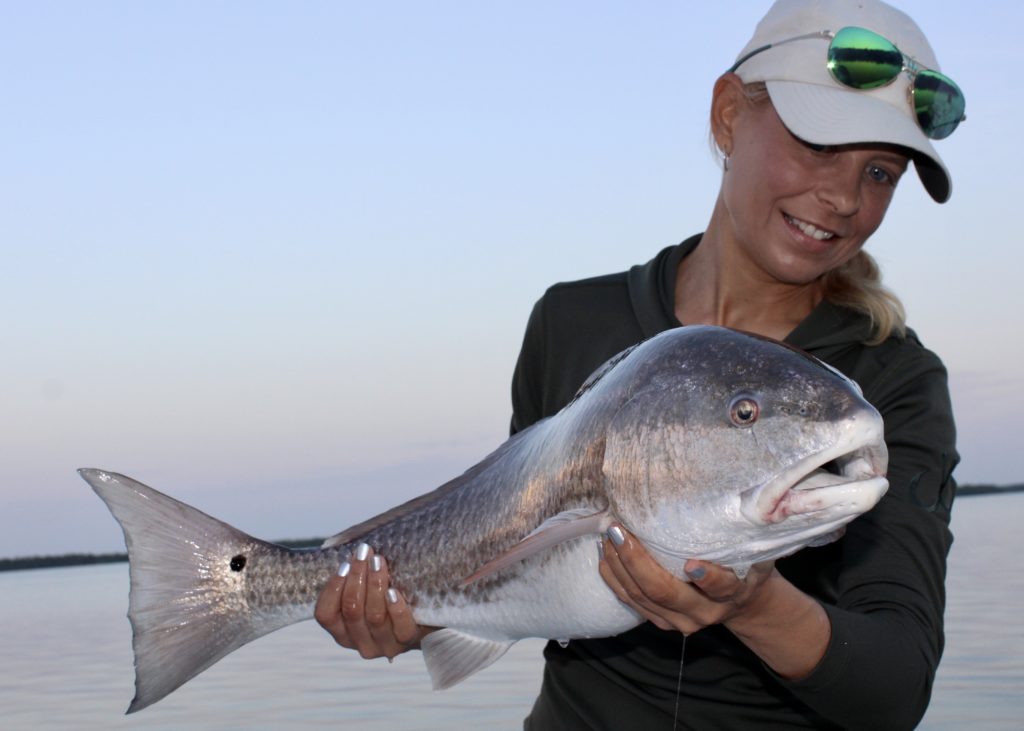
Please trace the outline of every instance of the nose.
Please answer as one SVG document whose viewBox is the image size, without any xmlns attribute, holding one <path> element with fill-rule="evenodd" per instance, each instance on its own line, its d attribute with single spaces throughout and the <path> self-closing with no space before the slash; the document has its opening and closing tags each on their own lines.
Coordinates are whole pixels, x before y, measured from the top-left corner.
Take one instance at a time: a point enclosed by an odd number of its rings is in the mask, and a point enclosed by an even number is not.
<svg viewBox="0 0 1024 731">
<path fill-rule="evenodd" d="M 822 203 L 841 216 L 852 216 L 860 209 L 861 201 L 862 165 L 854 155 L 844 151 L 834 154 L 832 164 L 822 168 L 822 178 L 818 187 L 818 196 Z"/>
</svg>

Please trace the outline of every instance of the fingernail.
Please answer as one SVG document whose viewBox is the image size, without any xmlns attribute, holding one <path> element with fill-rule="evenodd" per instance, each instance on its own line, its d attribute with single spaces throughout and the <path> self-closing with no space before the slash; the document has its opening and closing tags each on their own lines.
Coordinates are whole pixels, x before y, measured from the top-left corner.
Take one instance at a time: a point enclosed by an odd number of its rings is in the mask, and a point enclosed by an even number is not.
<svg viewBox="0 0 1024 731">
<path fill-rule="evenodd" d="M 604 559 L 605 556 L 604 551 L 603 540 L 599 540 L 595 543 L 597 543 L 597 548 L 599 557 L 599 561 Z"/>
<path fill-rule="evenodd" d="M 706 572 L 704 567 L 698 567 L 691 570 L 685 571 L 688 577 L 693 580 L 699 580 L 704 578 Z"/>
<path fill-rule="evenodd" d="M 381 555 L 374 555 L 371 561 L 371 570 L 374 572 L 380 572 L 383 565 L 383 561 Z"/>
<path fill-rule="evenodd" d="M 370 548 L 367 543 L 360 543 L 357 547 L 355 557 L 356 560 L 361 561 L 365 561 L 368 556 Z"/>
<path fill-rule="evenodd" d="M 398 604 L 399 596 L 397 590 L 393 588 L 388 588 L 386 593 L 387 599 L 390 604 Z"/>
<path fill-rule="evenodd" d="M 607 534 L 610 540 L 617 546 L 623 545 L 625 538 L 624 534 L 619 526 L 613 526 L 607 530 Z"/>
<path fill-rule="evenodd" d="M 351 566 L 348 561 L 344 561 L 340 566 L 338 570 L 338 576 L 342 577 L 346 577 L 349 572 L 350 572 Z"/>
</svg>

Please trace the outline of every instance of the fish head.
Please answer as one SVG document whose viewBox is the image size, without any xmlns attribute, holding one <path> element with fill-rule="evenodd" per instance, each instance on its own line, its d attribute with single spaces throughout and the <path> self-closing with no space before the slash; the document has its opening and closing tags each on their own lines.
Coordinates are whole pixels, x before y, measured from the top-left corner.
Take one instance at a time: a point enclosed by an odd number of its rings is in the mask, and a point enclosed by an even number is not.
<svg viewBox="0 0 1024 731">
<path fill-rule="evenodd" d="M 633 389 L 622 392 L 621 405 L 608 425 L 603 472 L 611 510 L 665 563 L 680 566 L 686 558 L 702 558 L 738 569 L 837 538 L 847 523 L 873 507 L 886 491 L 887 456 L 881 415 L 865 400 L 857 384 L 818 359 L 776 341 L 722 328 L 699 326 L 669 331 L 647 342 L 623 361 Z"/>
</svg>

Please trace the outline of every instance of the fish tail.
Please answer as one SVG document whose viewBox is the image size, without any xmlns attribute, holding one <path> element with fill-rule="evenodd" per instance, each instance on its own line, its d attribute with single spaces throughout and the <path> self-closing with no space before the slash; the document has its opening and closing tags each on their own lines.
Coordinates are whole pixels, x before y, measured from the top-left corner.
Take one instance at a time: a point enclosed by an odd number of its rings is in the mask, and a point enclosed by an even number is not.
<svg viewBox="0 0 1024 731">
<path fill-rule="evenodd" d="M 133 646 L 136 674 L 136 694 L 127 712 L 132 713 L 153 704 L 237 648 L 265 634 L 305 617 L 254 611 L 247 600 L 244 571 L 247 556 L 264 549 L 287 550 L 258 540 L 228 525 L 123 475 L 92 469 L 78 471 L 104 501 L 123 530 L 129 558 L 130 583 L 129 616 L 133 630 Z"/>
</svg>

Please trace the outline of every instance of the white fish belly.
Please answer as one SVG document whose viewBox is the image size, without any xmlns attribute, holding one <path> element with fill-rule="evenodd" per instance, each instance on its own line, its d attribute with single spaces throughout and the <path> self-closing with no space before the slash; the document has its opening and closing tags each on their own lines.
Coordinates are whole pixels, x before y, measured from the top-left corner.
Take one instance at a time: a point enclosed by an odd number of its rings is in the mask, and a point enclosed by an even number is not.
<svg viewBox="0 0 1024 731">
<path fill-rule="evenodd" d="M 468 601 L 458 596 L 438 606 L 417 607 L 413 613 L 420 624 L 448 627 L 496 640 L 536 637 L 554 639 L 612 636 L 636 626 L 642 619 L 619 600 L 599 575 L 597 541 L 595 536 L 576 539 L 551 549 L 543 555 L 525 560 L 518 569 L 518 577 L 498 587 L 483 601 Z"/>
</svg>

